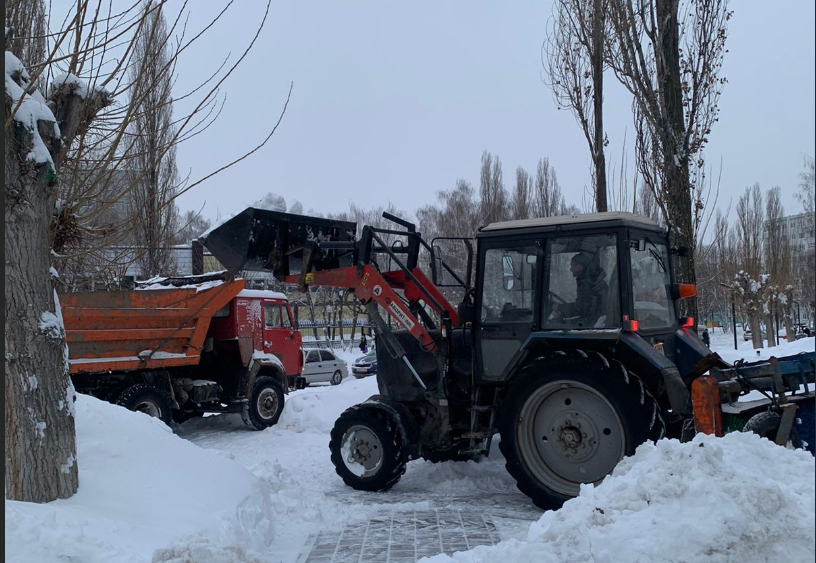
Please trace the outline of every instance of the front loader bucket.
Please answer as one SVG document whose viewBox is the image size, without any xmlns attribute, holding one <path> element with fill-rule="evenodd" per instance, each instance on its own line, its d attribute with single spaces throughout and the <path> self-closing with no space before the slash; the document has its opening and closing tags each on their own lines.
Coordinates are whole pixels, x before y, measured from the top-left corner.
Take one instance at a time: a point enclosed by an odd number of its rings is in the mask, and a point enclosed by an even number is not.
<svg viewBox="0 0 816 563">
<path fill-rule="evenodd" d="M 286 213 L 254 208 L 247 209 L 203 235 L 199 239 L 218 261 L 229 271 L 272 271 L 276 278 L 300 273 L 304 248 L 311 243 L 331 241 L 353 242 L 355 238 L 356 223 Z M 349 250 L 315 250 L 312 271 L 317 271 L 353 265 L 353 252 Z"/>
</svg>

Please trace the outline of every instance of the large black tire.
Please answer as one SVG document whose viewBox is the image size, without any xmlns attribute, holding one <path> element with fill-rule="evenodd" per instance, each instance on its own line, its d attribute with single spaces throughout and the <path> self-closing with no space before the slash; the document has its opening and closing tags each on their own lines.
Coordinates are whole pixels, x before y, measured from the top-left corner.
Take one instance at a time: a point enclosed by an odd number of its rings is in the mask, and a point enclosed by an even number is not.
<svg viewBox="0 0 816 563">
<path fill-rule="evenodd" d="M 506 469 L 516 480 L 518 488 L 543 509 L 558 509 L 566 501 L 578 495 L 581 483 L 598 483 L 606 477 L 623 457 L 632 455 L 637 447 L 648 440 L 655 441 L 665 436 L 665 425 L 656 401 L 637 377 L 627 371 L 623 365 L 594 352 L 574 351 L 570 353 L 539 357 L 525 367 L 510 387 L 502 409 L 499 425 L 501 440 L 499 446 L 506 459 Z"/>
<path fill-rule="evenodd" d="M 122 391 L 116 400 L 116 404 L 137 412 L 142 412 L 162 420 L 165 424 L 169 425 L 172 419 L 172 400 L 166 392 L 158 388 L 148 384 L 133 384 Z"/>
<path fill-rule="evenodd" d="M 247 426 L 260 430 L 273 426 L 278 422 L 284 407 L 284 392 L 279 382 L 274 378 L 267 376 L 260 376 L 255 379 L 252 393 L 242 411 L 242 419 Z"/>
<path fill-rule="evenodd" d="M 337 473 L 347 485 L 357 490 L 370 491 L 384 491 L 394 486 L 405 472 L 406 460 L 402 438 L 396 422 L 385 411 L 355 406 L 344 411 L 336 422 L 331 432 L 330 445 L 331 459 Z"/>
<path fill-rule="evenodd" d="M 343 377 L 342 372 L 338 370 L 338 371 L 334 372 L 330 380 L 331 385 L 338 385 L 342 383 L 343 379 Z"/>
<path fill-rule="evenodd" d="M 781 420 L 781 416 L 777 413 L 771 411 L 768 411 L 755 415 L 748 420 L 743 429 L 744 432 L 752 432 L 757 434 L 762 437 L 774 442 L 776 437 Z M 803 443 L 799 435 L 795 426 L 793 426 L 789 435 L 788 446 L 794 449 L 803 449 Z"/>
</svg>

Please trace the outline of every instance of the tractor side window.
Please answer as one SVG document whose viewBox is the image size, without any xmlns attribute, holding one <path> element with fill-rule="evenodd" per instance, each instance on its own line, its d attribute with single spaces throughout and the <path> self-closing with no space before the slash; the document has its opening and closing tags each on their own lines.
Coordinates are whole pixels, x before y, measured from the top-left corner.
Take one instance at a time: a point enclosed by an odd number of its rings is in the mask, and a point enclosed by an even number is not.
<svg viewBox="0 0 816 563">
<path fill-rule="evenodd" d="M 488 249 L 485 254 L 481 312 L 481 321 L 488 323 L 532 322 L 533 316 L 535 277 L 538 249 L 535 245 L 521 248 L 505 249 Z"/>
<path fill-rule="evenodd" d="M 280 309 L 279 305 L 275 304 L 264 304 L 264 310 L 265 328 L 281 328 L 281 316 Z"/>
<path fill-rule="evenodd" d="M 616 235 L 599 235 L 556 238 L 548 242 L 546 255 L 547 273 L 546 286 L 547 296 L 544 300 L 543 323 L 546 328 L 615 328 L 620 326 L 620 315 Z"/>
<path fill-rule="evenodd" d="M 288 306 L 283 305 L 285 306 L 281 306 L 282 323 L 285 328 L 292 328 L 292 324 L 290 316 L 291 314 Z"/>
<path fill-rule="evenodd" d="M 646 238 L 629 242 L 631 259 L 634 306 L 634 317 L 639 323 L 640 328 L 668 327 L 674 323 L 674 309 L 669 298 L 671 285 L 668 267 L 670 257 L 666 244 L 656 243 Z"/>
</svg>

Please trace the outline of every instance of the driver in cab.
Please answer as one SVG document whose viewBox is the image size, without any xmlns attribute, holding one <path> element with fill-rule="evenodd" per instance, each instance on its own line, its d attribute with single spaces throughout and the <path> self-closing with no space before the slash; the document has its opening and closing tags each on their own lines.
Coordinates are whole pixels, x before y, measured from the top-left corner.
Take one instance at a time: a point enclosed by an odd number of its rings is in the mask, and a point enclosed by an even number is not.
<svg viewBox="0 0 816 563">
<path fill-rule="evenodd" d="M 577 253 L 571 258 L 570 271 L 576 283 L 576 298 L 574 302 L 561 304 L 556 306 L 550 320 L 561 321 L 577 327 L 593 327 L 601 316 L 605 314 L 605 301 L 608 290 L 608 286 L 605 280 L 605 273 L 601 267 L 597 253 L 582 251 Z"/>
</svg>

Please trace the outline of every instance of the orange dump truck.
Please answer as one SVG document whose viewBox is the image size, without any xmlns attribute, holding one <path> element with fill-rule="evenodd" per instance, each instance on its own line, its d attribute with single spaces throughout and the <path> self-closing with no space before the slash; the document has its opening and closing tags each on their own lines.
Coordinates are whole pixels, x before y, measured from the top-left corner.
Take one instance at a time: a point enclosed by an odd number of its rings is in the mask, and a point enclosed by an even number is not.
<svg viewBox="0 0 816 563">
<path fill-rule="evenodd" d="M 157 279 L 145 287 L 132 291 L 69 293 L 59 295 L 68 341 L 70 372 L 76 390 L 159 418 L 166 422 L 181 422 L 207 413 L 241 412 L 246 425 L 259 429 L 274 425 L 280 417 L 284 404 L 284 396 L 292 386 L 302 385 L 303 356 L 301 334 L 295 329 L 287 298 L 283 294 L 270 291 L 246 290 L 242 279 L 233 280 L 223 274 Z"/>
</svg>

